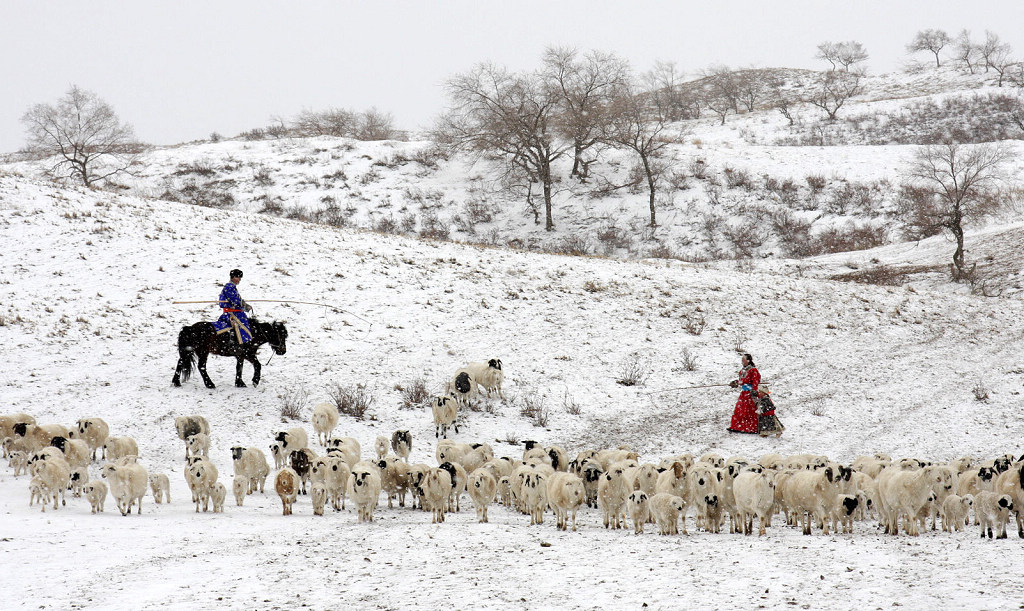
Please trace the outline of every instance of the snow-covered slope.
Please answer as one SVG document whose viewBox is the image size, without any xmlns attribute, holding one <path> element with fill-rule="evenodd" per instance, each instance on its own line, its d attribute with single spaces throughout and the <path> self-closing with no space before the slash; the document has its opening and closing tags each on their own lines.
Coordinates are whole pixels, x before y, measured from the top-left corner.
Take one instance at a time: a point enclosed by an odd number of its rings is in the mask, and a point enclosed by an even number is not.
<svg viewBox="0 0 1024 611">
<path fill-rule="evenodd" d="M 433 526 L 424 512 L 382 508 L 373 524 L 358 525 L 352 510 L 315 519 L 303 497 L 293 518 L 281 518 L 274 494 L 256 495 L 223 515 L 193 514 L 181 473 L 183 448 L 172 427 L 174 415 L 201 413 L 211 421 L 215 461 L 228 481 L 232 444 L 266 447 L 274 430 L 305 423 L 281 422 L 282 397 L 303 388 L 314 402 L 326 399 L 328 386 L 364 384 L 374 399 L 368 420 L 342 419 L 336 433 L 357 438 L 368 456 L 376 436 L 407 427 L 414 435 L 413 462 L 433 462 L 433 425 L 427 408 L 403 409 L 397 387 L 422 377 L 438 393 L 451 372 L 468 361 L 502 358 L 508 399 L 465 414 L 458 440 L 490 443 L 497 455 L 520 456 L 523 438 L 564 446 L 569 452 L 628 443 L 646 460 L 686 451 L 759 456 L 767 452 L 827 454 L 843 462 L 874 451 L 936 459 L 1021 452 L 1023 306 L 1019 300 L 972 297 L 929 288 L 883 287 L 714 265 L 555 256 L 409 239 L 237 212 L 55 186 L 0 176 L 0 321 L 2 413 L 26 411 L 44 422 L 71 423 L 83 416 L 102 416 L 116 433 L 137 438 L 145 467 L 171 475 L 173 504 L 156 508 L 147 497 L 142 516 L 90 515 L 85 499 L 69 499 L 67 508 L 43 515 L 28 505 L 27 479 L 0 467 L 0 541 L 16 606 L 110 608 L 169 602 L 171 607 L 288 608 L 300 607 L 561 608 L 808 606 L 814 608 L 1005 606 L 1024 594 L 1011 569 L 1024 561 L 1020 541 L 979 542 L 975 531 L 886 540 L 866 521 L 853 536 L 805 537 L 778 523 L 763 540 L 701 533 L 679 538 L 603 531 L 597 510 L 584 510 L 580 533 L 557 533 L 552 523 L 530 528 L 525 517 L 495 507 L 490 524 L 478 524 L 467 509 Z M 171 301 L 214 299 L 232 267 L 243 268 L 242 296 L 329 303 L 349 313 L 313 306 L 264 304 L 256 309 L 263 319 L 285 319 L 290 333 L 287 355 L 273 357 L 258 388 L 232 388 L 233 360 L 211 357 L 210 372 L 219 387 L 209 391 L 194 380 L 180 388 L 170 387 L 179 327 L 217 315 L 212 307 L 171 305 Z M 729 436 L 725 431 L 736 394 L 725 388 L 654 391 L 727 382 L 738 367 L 738 348 L 754 354 L 789 430 L 779 441 Z M 618 385 L 625 365 L 637 361 L 648 378 L 645 386 Z M 527 404 L 547 406 L 550 415 L 544 428 L 520 413 Z M 1002 568 L 967 578 L 964 568 L 981 565 Z M 684 368 L 684 349 L 697 359 L 696 371 Z M 975 387 L 991 398 L 976 401 Z"/>
</svg>

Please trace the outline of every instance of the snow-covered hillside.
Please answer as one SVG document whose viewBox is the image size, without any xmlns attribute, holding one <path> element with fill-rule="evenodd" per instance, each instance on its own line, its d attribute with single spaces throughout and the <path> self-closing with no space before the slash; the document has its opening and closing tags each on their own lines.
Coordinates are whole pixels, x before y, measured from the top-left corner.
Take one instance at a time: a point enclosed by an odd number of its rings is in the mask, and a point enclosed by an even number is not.
<svg viewBox="0 0 1024 611">
<path fill-rule="evenodd" d="M 381 507 L 373 524 L 357 524 L 353 509 L 314 519 L 306 496 L 288 519 L 269 490 L 219 515 L 193 513 L 183 477 L 183 446 L 174 433 L 173 416 L 196 413 L 210 419 L 214 460 L 228 481 L 231 445 L 267 446 L 274 431 L 308 422 L 281 422 L 282 398 L 304 388 L 312 403 L 326 399 L 328 386 L 364 384 L 374 401 L 366 421 L 343 418 L 335 433 L 356 437 L 369 457 L 375 437 L 405 427 L 414 434 L 413 462 L 433 462 L 433 425 L 428 408 L 402 409 L 399 389 L 421 377 L 435 393 L 459 365 L 497 356 L 505 365 L 507 399 L 464 414 L 457 440 L 488 442 L 499 456 L 521 456 L 520 439 L 562 445 L 569 451 L 629 444 L 646 460 L 683 452 L 757 456 L 767 453 L 821 452 L 844 462 L 872 452 L 946 460 L 963 455 L 1021 454 L 1024 317 L 1021 301 L 952 294 L 943 287 L 884 287 L 778 273 L 774 264 L 739 272 L 734 264 L 696 265 L 673 260 L 626 261 L 529 253 L 406 238 L 225 210 L 55 186 L 9 175 L 0 178 L 0 321 L 2 413 L 26 411 L 42 422 L 72 423 L 80 417 L 102 416 L 115 434 L 135 437 L 146 469 L 171 475 L 173 504 L 157 507 L 147 495 L 142 516 L 120 517 L 109 500 L 105 515 L 92 516 L 83 498 L 45 515 L 29 505 L 28 480 L 0 467 L 0 543 L 15 607 L 106 608 L 162 604 L 175 608 L 415 607 L 420 608 L 676 608 L 823 607 L 1002 608 L 1020 603 L 1024 590 L 1012 569 L 1024 561 L 1020 540 L 980 541 L 973 527 L 962 533 L 886 539 L 867 521 L 852 535 L 806 537 L 778 523 L 762 539 L 702 533 L 673 537 L 603 530 L 597 510 L 583 510 L 580 531 L 566 534 L 496 506 L 490 524 L 478 524 L 468 508 L 433 526 L 427 513 Z M 232 267 L 244 269 L 243 297 L 330 303 L 348 313 L 315 306 L 259 304 L 257 316 L 287 321 L 289 350 L 266 365 L 259 388 L 232 387 L 233 360 L 210 357 L 213 391 L 194 381 L 171 388 L 177 332 L 183 325 L 216 317 L 213 307 L 172 305 L 171 301 L 214 299 Z M 726 434 L 735 394 L 728 388 L 658 391 L 726 382 L 735 375 L 741 350 L 753 353 L 789 430 L 777 441 Z M 633 362 L 647 375 L 646 385 L 627 387 L 616 382 Z M 546 427 L 520 414 L 528 405 L 548 410 Z M 684 365 L 686 350 L 697 360 L 693 372 Z"/>
</svg>

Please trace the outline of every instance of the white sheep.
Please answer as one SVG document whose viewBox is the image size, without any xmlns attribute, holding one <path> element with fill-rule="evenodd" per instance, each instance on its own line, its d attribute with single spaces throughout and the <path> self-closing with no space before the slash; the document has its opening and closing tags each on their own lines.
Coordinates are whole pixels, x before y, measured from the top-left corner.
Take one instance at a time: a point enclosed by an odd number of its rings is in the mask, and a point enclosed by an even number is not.
<svg viewBox="0 0 1024 611">
<path fill-rule="evenodd" d="M 335 511 L 339 511 L 345 508 L 347 486 L 351 473 L 350 468 L 343 456 L 335 454 L 326 456 L 320 457 L 313 462 L 311 478 L 313 482 L 323 484 L 327 493 L 330 502 Z"/>
<path fill-rule="evenodd" d="M 351 470 L 361 459 L 361 447 L 358 441 L 350 436 L 344 438 L 335 438 L 330 441 L 328 447 L 328 454 L 340 453 Z"/>
<path fill-rule="evenodd" d="M 717 499 L 720 486 L 724 478 L 721 468 L 710 466 L 714 463 L 702 459 L 696 462 L 688 475 L 690 489 L 687 501 L 696 508 L 696 521 L 698 526 L 706 529 L 707 505 L 704 501 L 705 497 L 713 496 Z"/>
<path fill-rule="evenodd" d="M 1016 509 L 1015 514 L 1019 538 L 1024 538 L 1024 517 L 1021 512 L 1024 511 L 1024 461 L 1017 461 L 1012 467 L 998 476 L 995 486 L 995 491 L 1000 494 L 1005 494 L 1010 496 Z"/>
<path fill-rule="evenodd" d="M 599 484 L 605 471 L 596 460 L 587 459 L 582 464 L 579 470 L 579 476 L 583 481 L 584 487 L 586 494 L 586 502 L 588 507 L 595 508 L 598 506 L 597 499 Z"/>
<path fill-rule="evenodd" d="M 458 426 L 457 422 L 458 412 L 458 403 L 455 398 L 448 396 L 437 396 L 431 402 L 431 406 L 435 429 L 435 438 L 447 438 L 449 427 L 454 428 L 456 435 L 458 432 Z"/>
<path fill-rule="evenodd" d="M 23 473 L 27 471 L 28 465 L 29 454 L 24 451 L 17 450 L 9 453 L 8 458 L 9 467 L 13 468 L 13 473 L 15 477 L 19 477 Z"/>
<path fill-rule="evenodd" d="M 821 525 L 825 535 L 830 534 L 829 527 L 826 519 L 835 505 L 839 490 L 839 480 L 834 470 L 830 466 L 817 470 L 800 470 L 785 479 L 783 493 L 786 505 L 791 512 L 795 512 L 797 520 L 803 520 L 803 534 L 808 535 L 812 534 L 812 519 Z"/>
<path fill-rule="evenodd" d="M 75 427 L 69 430 L 69 438 L 76 439 L 83 441 L 91 451 L 91 460 L 96 461 L 96 451 L 104 446 L 106 440 L 109 436 L 109 425 L 101 418 L 95 417 L 93 418 L 84 418 L 78 420 Z"/>
<path fill-rule="evenodd" d="M 69 438 L 69 429 L 63 425 L 57 424 L 46 424 L 42 425 L 30 424 L 23 422 L 18 422 L 13 425 L 13 429 L 14 437 L 22 437 L 27 445 L 29 450 L 33 451 L 37 451 L 50 445 L 53 438 L 58 437 Z"/>
<path fill-rule="evenodd" d="M 108 493 L 108 486 L 104 481 L 98 480 L 93 480 L 83 486 L 83 491 L 87 499 L 90 503 L 91 509 L 91 513 L 104 512 L 105 499 Z"/>
<path fill-rule="evenodd" d="M 755 516 L 759 521 L 759 536 L 765 535 L 767 527 L 774 503 L 774 488 L 768 476 L 762 472 L 750 471 L 745 471 L 738 474 L 733 481 L 733 493 L 738 514 L 744 535 L 752 535 L 753 527 L 753 520 Z"/>
<path fill-rule="evenodd" d="M 945 532 L 959 532 L 965 525 L 969 516 L 969 512 L 974 502 L 974 498 L 972 495 L 960 496 L 952 494 L 946 497 L 941 506 L 942 524 L 942 530 Z"/>
<path fill-rule="evenodd" d="M 171 502 L 170 495 L 170 482 L 167 474 L 151 474 L 149 477 L 149 485 L 156 504 L 161 504 L 165 502 L 169 504 Z"/>
<path fill-rule="evenodd" d="M 328 403 L 320 403 L 313 408 L 312 421 L 313 428 L 317 438 L 318 443 L 325 446 L 339 420 L 339 414 L 336 406 Z"/>
<path fill-rule="evenodd" d="M 308 447 L 308 435 L 304 429 L 300 427 L 294 427 L 285 431 L 281 431 L 276 434 L 275 440 L 281 444 L 281 449 L 283 456 L 287 458 L 293 451 L 304 449 Z"/>
<path fill-rule="evenodd" d="M 530 525 L 542 524 L 544 511 L 548 503 L 547 499 L 546 476 L 536 469 L 532 469 L 524 475 L 521 491 L 523 503 L 531 518 Z"/>
<path fill-rule="evenodd" d="M 390 440 L 392 451 L 398 456 L 408 463 L 412 445 L 412 434 L 407 430 L 396 430 L 392 435 Z"/>
<path fill-rule="evenodd" d="M 0 415 L 0 439 L 14 436 L 14 426 L 19 423 L 24 424 L 37 424 L 36 419 L 24 413 L 16 413 L 12 414 Z"/>
<path fill-rule="evenodd" d="M 278 473 L 275 479 L 275 489 L 281 500 L 283 508 L 283 515 L 291 515 L 293 506 L 297 498 L 300 485 L 300 480 L 298 475 L 289 467 L 284 467 Z"/>
<path fill-rule="evenodd" d="M 29 484 L 30 498 L 30 507 L 34 505 L 36 502 L 40 503 L 41 511 L 45 512 L 47 506 L 53 497 L 49 488 L 39 476 L 33 476 L 30 480 Z"/>
<path fill-rule="evenodd" d="M 474 362 L 470 363 L 460 370 L 468 373 L 472 380 L 474 380 L 479 388 L 483 388 L 489 397 L 493 391 L 502 399 L 505 398 L 502 391 L 503 374 L 502 363 L 500 359 L 490 359 L 486 362 Z M 453 378 L 453 384 L 457 381 Z"/>
<path fill-rule="evenodd" d="M 321 483 L 314 483 L 310 490 L 310 494 L 312 505 L 314 515 L 323 516 L 328 497 L 328 493 L 326 487 Z"/>
<path fill-rule="evenodd" d="M 191 481 L 196 507 L 196 512 L 200 512 L 200 504 L 202 504 L 202 512 L 208 511 L 213 487 L 217 481 L 219 473 L 217 468 L 213 463 L 206 459 L 196 460 L 192 464 L 188 469 L 191 477 Z"/>
<path fill-rule="evenodd" d="M 663 535 L 670 535 L 679 534 L 679 522 L 682 521 L 683 529 L 683 534 L 687 534 L 686 528 L 685 505 L 683 498 L 666 492 L 659 492 L 648 500 L 649 509 L 654 517 L 659 529 L 659 533 Z"/>
<path fill-rule="evenodd" d="M 67 462 L 56 448 L 48 448 L 57 452 L 57 456 L 43 452 L 38 453 L 29 461 L 30 474 L 41 483 L 48 498 L 52 497 L 55 509 L 59 508 L 58 501 L 62 505 L 66 505 L 65 495 L 70 483 L 71 469 Z M 44 512 L 46 504 L 42 505 Z"/>
<path fill-rule="evenodd" d="M 487 513 L 488 507 L 494 500 L 497 492 L 497 482 L 492 474 L 488 469 L 482 468 L 478 468 L 469 474 L 467 486 L 468 492 L 476 510 L 477 516 L 479 522 L 488 522 L 488 517 Z"/>
<path fill-rule="evenodd" d="M 129 515 L 133 505 L 138 502 L 137 514 L 141 514 L 141 504 L 148 488 L 148 474 L 143 466 L 136 464 L 122 464 L 106 463 L 102 469 L 102 476 L 107 479 L 110 492 L 123 516 Z"/>
<path fill-rule="evenodd" d="M 209 458 L 210 443 L 210 439 L 208 435 L 204 433 L 197 433 L 186 438 L 186 444 L 189 454 L 194 457 L 197 456 L 201 456 L 205 458 Z"/>
<path fill-rule="evenodd" d="M 602 511 L 604 527 L 614 529 L 623 528 L 625 524 L 625 505 L 628 495 L 632 492 L 628 487 L 623 474 L 624 468 L 616 466 L 606 471 L 599 481 L 598 492 L 598 504 Z"/>
<path fill-rule="evenodd" d="M 190 416 L 180 416 L 175 418 L 175 426 L 177 434 L 180 440 L 186 443 L 185 454 L 185 458 L 189 459 L 189 449 L 187 443 L 187 438 L 200 433 L 210 435 L 210 425 L 204 417 L 196 415 Z"/>
<path fill-rule="evenodd" d="M 987 491 L 981 491 L 975 497 L 974 506 L 975 512 L 979 519 L 981 530 L 981 537 L 993 538 L 993 527 L 995 530 L 995 538 L 1002 539 L 1007 538 L 1006 528 L 1010 512 L 1016 510 L 1010 495 Z"/>
<path fill-rule="evenodd" d="M 224 509 L 224 505 L 227 494 L 226 488 L 222 482 L 217 482 L 210 488 L 210 494 L 212 505 L 212 511 L 215 513 L 223 513 Z"/>
<path fill-rule="evenodd" d="M 866 497 L 862 491 L 855 494 L 843 494 L 837 495 L 831 514 L 834 532 L 853 533 L 853 524 L 857 510 L 866 502 Z"/>
<path fill-rule="evenodd" d="M 381 479 L 376 467 L 366 466 L 362 463 L 357 463 L 350 478 L 350 493 L 354 503 L 356 504 L 359 522 L 372 521 L 374 511 L 377 506 L 381 489 Z"/>
<path fill-rule="evenodd" d="M 137 442 L 131 437 L 124 436 L 122 437 L 109 437 L 103 446 L 104 454 L 109 462 L 115 462 L 123 457 L 132 455 L 139 456 L 139 448 Z"/>
<path fill-rule="evenodd" d="M 432 511 L 432 523 L 444 523 L 448 499 L 452 490 L 453 482 L 450 472 L 440 468 L 430 468 L 424 475 L 420 487 L 426 507 Z"/>
<path fill-rule="evenodd" d="M 635 489 L 629 496 L 627 500 L 628 514 L 633 522 L 635 535 L 644 533 L 644 524 L 650 519 L 651 515 L 648 502 L 649 498 L 647 493 L 640 489 Z"/>
<path fill-rule="evenodd" d="M 399 460 L 397 456 L 390 455 L 378 461 L 380 472 L 382 489 L 387 497 L 389 508 L 393 508 L 393 498 L 398 498 L 400 507 L 405 507 L 405 497 L 409 487 L 410 466 L 406 462 Z"/>
<path fill-rule="evenodd" d="M 246 448 L 239 446 L 231 447 L 233 469 L 235 478 L 247 481 L 247 494 L 255 493 L 258 487 L 260 493 L 264 492 L 265 483 L 270 471 L 270 467 L 265 455 L 260 449 L 253 447 Z"/>
<path fill-rule="evenodd" d="M 51 446 L 61 450 L 72 469 L 87 469 L 91 461 L 90 455 L 91 451 L 89 447 L 83 440 L 77 439 L 71 439 L 60 437 L 55 437 L 51 442 Z"/>
<path fill-rule="evenodd" d="M 446 389 L 446 394 L 451 396 L 460 404 L 466 406 L 479 394 L 477 381 L 473 376 L 471 372 L 465 368 L 461 368 L 455 372 L 452 378 L 448 383 Z"/>
<path fill-rule="evenodd" d="M 655 486 L 654 494 L 661 493 L 668 493 L 685 499 L 688 495 L 689 490 L 688 475 L 686 468 L 683 462 L 677 460 L 671 462 L 663 472 L 659 473 Z M 648 495 L 653 498 L 653 493 Z"/>
<path fill-rule="evenodd" d="M 573 531 L 577 531 L 577 512 L 586 500 L 587 495 L 583 480 L 578 476 L 572 473 L 558 471 L 550 475 L 547 482 L 547 498 L 548 502 L 556 514 L 556 526 L 563 531 L 568 529 L 569 514 L 571 514 Z"/>
<path fill-rule="evenodd" d="M 947 494 L 952 490 L 953 482 L 949 468 L 944 466 L 928 466 L 914 470 L 905 469 L 898 463 L 887 468 L 880 474 L 878 483 L 879 505 L 879 512 L 887 534 L 898 535 L 899 518 L 903 518 L 904 528 L 909 535 L 916 536 L 920 533 L 918 515 L 934 495 L 943 492 Z"/>
<path fill-rule="evenodd" d="M 275 441 L 269 445 L 269 449 L 274 459 L 275 469 L 281 469 L 286 464 L 286 457 L 282 451 L 282 443 Z"/>
<path fill-rule="evenodd" d="M 461 511 L 461 495 L 466 489 L 468 478 L 468 473 L 461 463 L 455 462 L 443 462 L 438 467 L 449 471 L 452 479 L 452 489 L 449 497 L 448 512 L 456 512 Z"/>
</svg>

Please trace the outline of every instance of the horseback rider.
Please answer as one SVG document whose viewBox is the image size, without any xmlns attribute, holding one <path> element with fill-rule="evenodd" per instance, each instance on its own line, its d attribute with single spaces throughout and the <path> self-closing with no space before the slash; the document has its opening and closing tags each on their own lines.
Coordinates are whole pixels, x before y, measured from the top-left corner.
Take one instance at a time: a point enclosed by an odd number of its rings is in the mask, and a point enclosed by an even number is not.
<svg viewBox="0 0 1024 611">
<path fill-rule="evenodd" d="M 244 344 L 252 339 L 248 317 L 246 313 L 252 310 L 252 306 L 246 303 L 241 297 L 236 286 L 241 282 L 243 272 L 237 268 L 230 271 L 230 280 L 221 291 L 219 298 L 219 306 L 224 310 L 219 319 L 213 325 L 218 334 L 229 332 L 233 332 L 239 344 Z"/>
</svg>

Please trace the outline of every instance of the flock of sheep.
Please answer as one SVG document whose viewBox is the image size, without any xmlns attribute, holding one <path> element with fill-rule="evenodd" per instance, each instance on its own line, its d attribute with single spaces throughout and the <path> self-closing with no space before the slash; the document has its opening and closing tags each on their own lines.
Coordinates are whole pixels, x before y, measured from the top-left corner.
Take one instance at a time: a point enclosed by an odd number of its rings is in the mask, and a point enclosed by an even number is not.
<svg viewBox="0 0 1024 611">
<path fill-rule="evenodd" d="M 884 533 L 917 535 L 925 528 L 959 531 L 973 519 L 983 536 L 1005 538 L 1010 514 L 1015 515 L 1019 535 L 1024 539 L 1024 456 L 1005 455 L 985 462 L 964 457 L 943 465 L 909 458 L 894 461 L 882 454 L 860 457 L 847 467 L 824 456 L 767 454 L 755 461 L 736 456 L 682 454 L 644 462 L 628 447 L 580 450 L 572 460 L 563 448 L 526 441 L 522 457 L 495 457 L 490 445 L 458 443 L 447 438 L 448 427 L 455 425 L 459 406 L 483 391 L 501 393 L 501 361 L 494 359 L 458 370 L 449 385 L 447 395 L 431 401 L 437 436 L 436 466 L 409 463 L 413 439 L 406 429 L 375 439 L 373 458 L 364 457 L 358 440 L 331 436 L 339 421 L 336 407 L 323 403 L 314 408 L 311 421 L 322 455 L 311 449 L 307 432 L 301 426 L 274 433 L 269 449 L 277 472 L 272 483 L 288 516 L 300 494 L 309 494 L 314 515 L 323 515 L 328 502 L 336 512 L 353 502 L 360 522 L 372 520 L 383 492 L 389 505 L 431 511 L 432 523 L 444 522 L 447 512 L 460 511 L 463 492 L 469 493 L 479 521 L 488 522 L 488 508 L 497 501 L 530 517 L 530 524 L 542 524 L 548 509 L 555 514 L 558 529 L 577 529 L 577 513 L 585 506 L 600 509 L 605 528 L 627 528 L 627 516 L 637 534 L 653 523 L 663 535 L 687 534 L 687 517 L 692 509 L 697 529 L 763 535 L 777 514 L 804 532 L 852 532 L 854 520 L 876 519 Z M 138 461 L 139 447 L 132 438 L 110 436 L 108 425 L 100 418 L 81 418 L 74 427 L 38 423 L 26 413 L 0 416 L 2 449 L 16 477 L 29 472 L 30 503 L 57 509 L 66 502 L 66 492 L 89 499 L 93 513 L 102 512 L 108 493 L 123 515 L 140 510 L 148 490 L 156 503 L 170 503 L 169 476 L 149 473 Z M 210 425 L 201 415 L 175 418 L 176 434 L 185 443 L 185 476 L 197 511 L 223 511 L 228 492 L 210 455 Z M 230 488 L 239 507 L 250 494 L 263 492 L 272 467 L 259 447 L 231 447 L 234 477 Z M 101 450 L 106 463 L 100 467 L 100 480 L 89 480 L 89 467 Z"/>
</svg>

